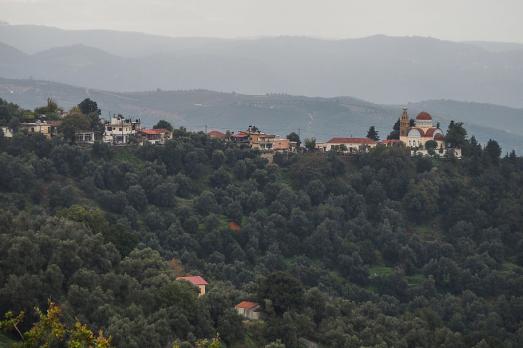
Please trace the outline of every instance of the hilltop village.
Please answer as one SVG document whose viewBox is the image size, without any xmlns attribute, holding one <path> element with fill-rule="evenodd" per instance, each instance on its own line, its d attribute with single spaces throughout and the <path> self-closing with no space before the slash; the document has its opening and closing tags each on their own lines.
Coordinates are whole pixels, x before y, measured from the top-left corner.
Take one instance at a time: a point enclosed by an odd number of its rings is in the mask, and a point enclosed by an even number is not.
<svg viewBox="0 0 523 348">
<path fill-rule="evenodd" d="M 251 124 L 247 129 L 235 132 L 212 130 L 206 134 L 211 138 L 233 143 L 268 154 L 305 151 L 313 151 L 326 152 L 333 151 L 344 154 L 354 154 L 366 152 L 378 146 L 406 146 L 413 156 L 419 155 L 444 157 L 449 156 L 461 158 L 461 149 L 446 143 L 444 134 L 438 122 L 435 126 L 432 116 L 426 112 L 419 113 L 415 119 L 411 119 L 405 107 L 388 138 L 381 141 L 376 129 L 372 125 L 366 137 L 350 137 L 336 136 L 325 142 L 318 142 L 313 138 L 307 139 L 302 143 L 298 134 L 293 132 L 285 137 L 266 133 Z M 0 127 L 4 137 L 11 138 L 18 132 L 24 134 L 41 134 L 49 139 L 59 136 L 66 137 L 73 143 L 80 145 L 87 145 L 99 142 L 117 146 L 143 144 L 161 145 L 173 138 L 173 128 L 169 122 L 161 121 L 152 128 L 143 127 L 140 119 L 127 118 L 119 114 L 112 116 L 110 120 L 104 120 L 99 117 L 100 113 L 96 102 L 87 99 L 67 113 L 62 110 L 49 98 L 47 107 L 36 109 L 30 119 Z"/>
<path fill-rule="evenodd" d="M 521 347 L 523 248 L 523 159 L 513 152 L 504 156 L 495 139 L 483 146 L 458 122 L 441 127 L 429 113 L 412 114 L 400 109 L 390 131 L 379 134 L 372 125 L 361 138 L 343 137 L 344 131 L 324 143 L 292 133 L 281 137 L 251 126 L 239 131 L 192 132 L 164 121 L 145 127 L 140 119 L 116 115 L 104 121 L 96 103 L 87 99 L 65 113 L 50 99 L 46 106 L 29 111 L 0 99 L 0 239 L 0 348 L 3 338 L 25 345 L 35 332 L 49 323 L 45 308 L 68 328 L 64 340 L 76 337 L 75 329 L 102 331 L 116 348 L 213 347 L 245 348 L 360 347 L 435 347 L 482 347 Z M 451 158 L 462 148 L 462 160 Z"/>
</svg>

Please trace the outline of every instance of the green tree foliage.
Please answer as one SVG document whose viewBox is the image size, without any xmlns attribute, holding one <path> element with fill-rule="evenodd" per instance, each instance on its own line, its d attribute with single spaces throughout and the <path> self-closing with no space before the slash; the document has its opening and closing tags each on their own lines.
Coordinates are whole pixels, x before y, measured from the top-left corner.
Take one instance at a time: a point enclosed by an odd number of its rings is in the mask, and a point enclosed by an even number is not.
<svg viewBox="0 0 523 348">
<path fill-rule="evenodd" d="M 159 120 L 153 127 L 153 129 L 166 129 L 172 131 L 173 129 L 173 127 L 171 123 L 167 121 L 163 120 Z"/>
<path fill-rule="evenodd" d="M 27 348 L 65 346 L 73 348 L 79 347 L 108 348 L 112 347 L 110 337 L 105 337 L 101 329 L 97 335 L 88 327 L 77 320 L 71 328 L 64 325 L 62 318 L 62 309 L 56 304 L 50 301 L 48 308 L 45 313 L 38 308 L 35 309 L 38 319 L 28 331 L 22 334 L 18 327 L 21 325 L 24 317 L 24 311 L 16 316 L 11 312 L 7 312 L 4 321 L 0 321 L 0 326 L 5 330 L 14 329 L 19 335 L 22 340 L 21 344 L 15 344 L 16 347 Z"/>
<path fill-rule="evenodd" d="M 379 141 L 380 140 L 378 132 L 375 128 L 375 126 L 371 126 L 368 131 L 367 136 L 367 138 L 377 141 Z"/>
<path fill-rule="evenodd" d="M 98 107 L 97 103 L 89 98 L 85 98 L 78 106 L 82 114 L 87 115 L 95 114 L 100 116 L 101 112 L 101 111 Z"/>
<path fill-rule="evenodd" d="M 48 97 L 47 101 L 47 105 L 45 106 L 39 107 L 34 110 L 35 114 L 40 115 L 45 115 L 51 118 L 56 118 L 58 113 L 62 111 L 62 110 L 58 105 L 54 99 Z"/>
<path fill-rule="evenodd" d="M 466 130 L 463 126 L 464 123 L 451 121 L 448 128 L 445 140 L 448 146 L 454 147 L 458 147 L 460 148 L 466 146 L 467 134 Z"/>
<path fill-rule="evenodd" d="M 64 138 L 70 142 L 74 142 L 75 134 L 79 131 L 86 131 L 91 130 L 91 123 L 89 119 L 86 115 L 78 113 L 68 114 L 63 120 L 59 128 L 60 132 L 63 134 Z"/>
<path fill-rule="evenodd" d="M 288 134 L 286 138 L 293 142 L 296 142 L 298 147 L 300 147 L 301 143 L 301 142 L 300 138 L 298 134 L 294 132 L 290 132 L 292 133 Z"/>
<path fill-rule="evenodd" d="M 485 153 L 492 162 L 497 163 L 498 163 L 501 153 L 501 148 L 497 142 L 497 141 L 490 139 L 485 147 Z"/>
<path fill-rule="evenodd" d="M 284 272 L 276 272 L 270 274 L 264 279 L 262 280 L 258 286 L 257 297 L 261 303 L 265 303 L 265 307 L 269 313 L 272 309 L 275 314 L 281 316 L 286 312 L 290 310 L 297 309 L 302 305 L 304 293 L 303 286 L 300 281 L 288 273 Z"/>
<path fill-rule="evenodd" d="M 437 142 L 433 140 L 430 140 L 425 143 L 425 148 L 428 152 L 428 153 L 432 155 L 435 154 L 436 150 L 438 146 Z"/>
<path fill-rule="evenodd" d="M 387 137 L 388 140 L 399 139 L 400 137 L 400 119 L 399 119 L 394 123 L 393 128 L 393 130 L 391 131 Z"/>
<path fill-rule="evenodd" d="M 1 126 L 5 126 L 9 125 L 10 121 L 14 119 L 20 120 L 23 116 L 24 111 L 17 105 L 12 103 L 7 102 L 7 101 L 0 98 L 0 124 Z"/>
<path fill-rule="evenodd" d="M 306 138 L 305 141 L 305 148 L 309 151 L 315 151 L 316 147 L 316 139 L 314 138 Z"/>
<path fill-rule="evenodd" d="M 0 143 L 0 314 L 9 327 L 8 337 L 22 343 L 13 322 L 23 335 L 41 320 L 34 308 L 46 308 L 49 299 L 61 306 L 60 324 L 65 328 L 64 340 L 85 338 L 102 328 L 115 347 L 189 347 L 225 344 L 232 347 L 278 345 L 297 348 L 306 340 L 328 347 L 428 347 L 521 346 L 523 314 L 523 191 L 523 160 L 514 153 L 501 158 L 499 146 L 492 142 L 483 148 L 474 137 L 461 137 L 464 159 L 411 157 L 404 147 L 380 147 L 352 156 L 311 151 L 292 155 L 271 164 L 250 149 L 207 138 L 205 134 L 175 129 L 176 137 L 165 146 L 115 147 L 97 144 L 87 149 L 61 140 L 19 134 Z M 233 308 L 243 299 L 260 303 L 262 321 L 244 320 Z M 176 275 L 201 274 L 209 283 L 205 296 L 198 297 L 196 287 L 176 280 Z M 70 334 L 77 320 L 82 323 L 76 335 Z"/>
<path fill-rule="evenodd" d="M 89 127 L 83 130 L 92 130 L 98 133 L 103 132 L 104 128 L 102 121 L 100 118 L 101 112 L 99 108 L 97 103 L 89 98 L 85 98 L 79 105 L 78 103 L 78 108 L 81 114 L 85 115 L 89 123 Z"/>
</svg>

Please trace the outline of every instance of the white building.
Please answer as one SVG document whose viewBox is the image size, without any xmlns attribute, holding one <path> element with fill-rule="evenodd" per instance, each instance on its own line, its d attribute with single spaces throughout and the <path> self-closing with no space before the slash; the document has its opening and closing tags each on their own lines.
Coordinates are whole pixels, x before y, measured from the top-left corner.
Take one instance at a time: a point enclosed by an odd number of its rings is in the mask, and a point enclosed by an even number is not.
<svg viewBox="0 0 523 348">
<path fill-rule="evenodd" d="M 141 129 L 140 120 L 136 120 L 126 119 L 121 115 L 116 115 L 112 117 L 110 122 L 106 122 L 104 132 L 103 138 L 103 142 L 107 143 L 118 144 L 128 144 L 132 136 L 136 135 L 137 131 Z"/>
<path fill-rule="evenodd" d="M 0 129 L 2 132 L 4 137 L 8 138 L 12 138 L 13 136 L 13 130 L 11 128 L 7 127 L 0 127 Z"/>
<path fill-rule="evenodd" d="M 324 143 L 318 143 L 316 146 L 317 149 L 325 152 L 330 151 L 334 151 L 346 153 L 352 153 L 367 152 L 368 150 L 377 146 L 377 142 L 371 139 L 367 138 L 336 137 L 335 137 Z"/>
<path fill-rule="evenodd" d="M 81 131 L 75 133 L 75 142 L 79 144 L 94 144 L 95 140 L 95 133 L 92 131 Z"/>
</svg>

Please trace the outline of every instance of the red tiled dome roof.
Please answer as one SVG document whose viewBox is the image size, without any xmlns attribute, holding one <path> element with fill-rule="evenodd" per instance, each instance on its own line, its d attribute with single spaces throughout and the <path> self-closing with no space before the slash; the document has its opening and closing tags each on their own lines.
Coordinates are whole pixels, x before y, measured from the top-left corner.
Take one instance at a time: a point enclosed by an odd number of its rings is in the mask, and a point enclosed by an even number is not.
<svg viewBox="0 0 523 348">
<path fill-rule="evenodd" d="M 426 112 L 422 112 L 418 114 L 416 118 L 418 120 L 432 120 L 432 116 L 428 113 Z"/>
</svg>

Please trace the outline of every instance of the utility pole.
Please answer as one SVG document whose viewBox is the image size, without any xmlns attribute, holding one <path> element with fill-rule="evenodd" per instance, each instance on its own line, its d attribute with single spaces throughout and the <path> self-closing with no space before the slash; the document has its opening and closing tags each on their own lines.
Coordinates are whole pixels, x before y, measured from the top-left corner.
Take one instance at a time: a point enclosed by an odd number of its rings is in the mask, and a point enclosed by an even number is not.
<svg viewBox="0 0 523 348">
<path fill-rule="evenodd" d="M 207 124 L 205 124 L 205 134 L 207 134 L 208 133 L 207 128 Z"/>
</svg>

